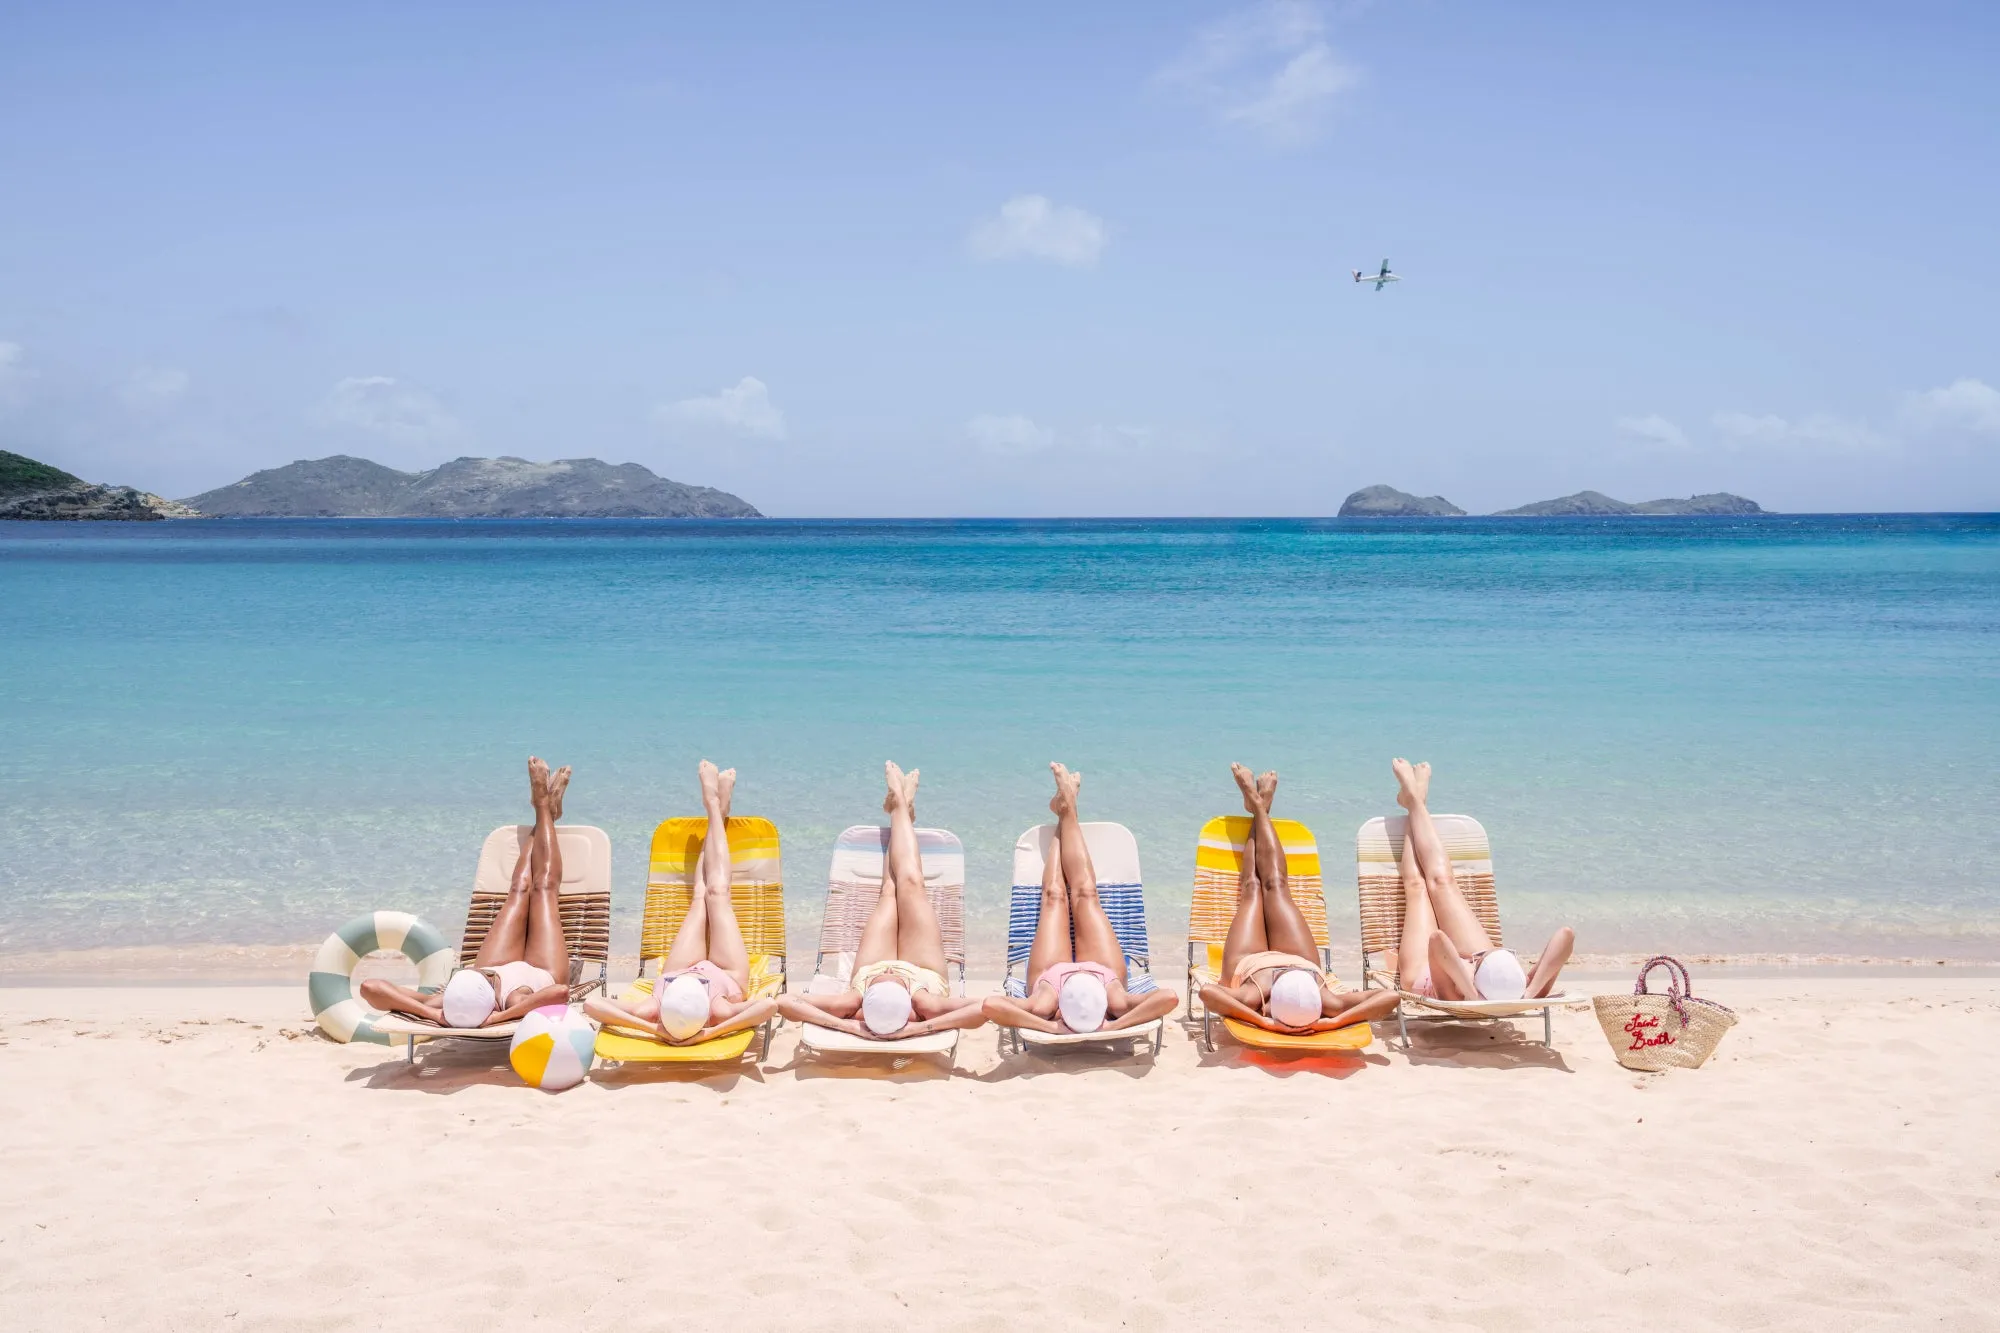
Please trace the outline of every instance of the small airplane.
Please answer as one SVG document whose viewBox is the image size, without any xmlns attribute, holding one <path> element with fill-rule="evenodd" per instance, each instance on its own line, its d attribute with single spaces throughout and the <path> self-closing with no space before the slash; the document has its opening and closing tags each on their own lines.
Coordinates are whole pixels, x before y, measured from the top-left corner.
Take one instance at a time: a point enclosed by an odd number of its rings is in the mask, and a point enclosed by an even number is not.
<svg viewBox="0 0 2000 1333">
<path fill-rule="evenodd" d="M 1371 275 L 1359 270 L 1353 270 L 1353 278 L 1356 283 L 1374 282 L 1376 292 L 1380 291 L 1386 283 L 1400 281 L 1400 276 L 1392 273 L 1389 267 L 1388 261 L 1384 258 L 1379 273 Z"/>
</svg>

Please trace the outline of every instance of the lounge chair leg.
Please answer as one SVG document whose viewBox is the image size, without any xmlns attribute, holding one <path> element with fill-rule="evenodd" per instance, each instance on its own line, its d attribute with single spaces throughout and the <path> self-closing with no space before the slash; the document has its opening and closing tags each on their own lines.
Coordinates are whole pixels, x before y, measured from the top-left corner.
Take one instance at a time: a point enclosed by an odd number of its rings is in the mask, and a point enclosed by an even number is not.
<svg viewBox="0 0 2000 1333">
<path fill-rule="evenodd" d="M 1407 1018 L 1400 1003 L 1397 1009 L 1397 1015 L 1403 1050 L 1406 1055 L 1411 1051 L 1410 1039 L 1407 1027 Z"/>
<path fill-rule="evenodd" d="M 1545 1006 L 1542 1011 L 1544 1020 L 1544 1045 L 1552 1050 L 1553 1046 L 1552 1035 L 1552 1008 Z"/>
<path fill-rule="evenodd" d="M 414 1066 L 414 1058 L 415 1040 L 413 1035 L 406 1037 L 406 1063 L 411 1066 Z"/>
</svg>

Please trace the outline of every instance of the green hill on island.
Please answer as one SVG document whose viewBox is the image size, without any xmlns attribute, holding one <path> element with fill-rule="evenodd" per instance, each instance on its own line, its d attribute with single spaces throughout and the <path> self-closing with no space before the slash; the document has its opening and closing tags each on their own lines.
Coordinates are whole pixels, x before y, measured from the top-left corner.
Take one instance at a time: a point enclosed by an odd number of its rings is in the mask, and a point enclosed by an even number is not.
<svg viewBox="0 0 2000 1333">
<path fill-rule="evenodd" d="M 0 520 L 110 520 L 151 521 L 174 517 L 192 517 L 192 512 L 173 502 L 129 486 L 113 486 L 87 482 L 63 470 L 16 453 L 0 450 Z"/>
<path fill-rule="evenodd" d="M 334 456 L 257 472 L 241 481 L 188 498 L 184 503 L 210 517 L 643 518 L 758 518 L 760 512 L 734 494 L 662 478 L 639 464 L 610 465 L 594 458 L 539 463 L 519 458 L 459 458 L 424 472 L 405 472 L 352 456 Z"/>
</svg>

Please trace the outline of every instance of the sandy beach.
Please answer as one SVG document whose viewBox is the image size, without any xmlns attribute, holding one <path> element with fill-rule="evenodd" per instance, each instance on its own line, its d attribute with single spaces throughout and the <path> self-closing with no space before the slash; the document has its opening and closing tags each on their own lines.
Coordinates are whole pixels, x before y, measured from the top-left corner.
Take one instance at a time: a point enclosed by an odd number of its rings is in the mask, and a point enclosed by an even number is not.
<svg viewBox="0 0 2000 1333">
<path fill-rule="evenodd" d="M 1258 1063 L 1230 1044 L 1207 1056 L 1175 1025 L 1158 1061 L 999 1056 L 992 1029 L 967 1034 L 953 1072 L 917 1065 L 898 1073 L 798 1060 L 788 1031 L 766 1062 L 707 1077 L 605 1069 L 564 1095 L 535 1093 L 479 1051 L 438 1052 L 417 1072 L 383 1047 L 337 1046 L 317 1036 L 296 987 L 0 988 L 0 1124 L 10 1148 L 0 1211 L 0 1327 L 132 1328 L 921 1327 L 930 1329 L 1283 1327 L 1551 1328 L 1992 1328 L 2000 1314 L 2000 1149 L 1992 1132 L 2000 1074 L 1983 1055 L 2000 1019 L 2000 980 L 1910 976 L 1729 980 L 1715 991 L 1743 1017 L 1708 1068 L 1648 1077 L 1619 1069 L 1586 1009 L 1559 1017 L 1556 1053 L 1487 1029 L 1439 1033 L 1409 1058 L 1378 1043 L 1362 1060 Z"/>
</svg>

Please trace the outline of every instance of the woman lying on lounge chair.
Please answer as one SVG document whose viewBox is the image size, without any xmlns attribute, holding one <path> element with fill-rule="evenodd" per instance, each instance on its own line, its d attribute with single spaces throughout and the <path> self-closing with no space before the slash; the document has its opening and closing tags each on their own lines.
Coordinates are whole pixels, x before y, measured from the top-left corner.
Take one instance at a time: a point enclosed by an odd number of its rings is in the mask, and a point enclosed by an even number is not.
<svg viewBox="0 0 2000 1333">
<path fill-rule="evenodd" d="M 1435 999 L 1462 1001 L 1538 998 L 1549 995 L 1574 946 L 1573 931 L 1567 927 L 1559 928 L 1540 954 L 1530 975 L 1511 951 L 1495 947 L 1457 885 L 1448 855 L 1426 806 L 1431 767 L 1397 758 L 1391 764 L 1400 788 L 1396 801 L 1409 812 L 1401 872 L 1405 901 L 1405 920 L 1395 957 L 1384 961 L 1397 973 L 1400 990 Z"/>
<path fill-rule="evenodd" d="M 945 979 L 946 958 L 938 920 L 927 895 L 912 811 L 920 774 L 914 769 L 905 776 L 894 762 L 885 764 L 888 791 L 883 805 L 891 820 L 879 899 L 860 935 L 850 989 L 836 994 L 786 995 L 777 999 L 778 1010 L 784 1017 L 876 1040 L 898 1040 L 947 1030 L 976 1028 L 986 1021 L 978 998 L 950 996 Z"/>
<path fill-rule="evenodd" d="M 1383 1016 L 1397 1007 L 1397 996 L 1387 991 L 1335 992 L 1328 983 L 1310 927 L 1290 893 L 1286 857 L 1269 816 L 1278 776 L 1270 771 L 1255 780 L 1247 767 L 1235 763 L 1231 768 L 1252 819 L 1250 839 L 1243 856 L 1236 911 L 1225 940 L 1221 962 L 1222 983 L 1202 986 L 1202 1000 L 1212 1012 L 1278 1032 L 1297 1033 L 1332 1030 Z"/>
<path fill-rule="evenodd" d="M 1049 805 L 1059 821 L 1045 861 L 1039 917 L 1026 968 L 1027 997 L 1019 1000 L 997 995 L 984 1000 L 984 1016 L 999 1025 L 1055 1033 L 1109 1032 L 1145 1024 L 1172 1012 L 1179 998 L 1166 988 L 1135 997 L 1125 989 L 1125 960 L 1120 942 L 1098 897 L 1096 876 L 1075 808 L 1082 775 L 1051 762 L 1057 790 Z"/>
<path fill-rule="evenodd" d="M 598 996 L 586 1001 L 585 1012 L 603 1024 L 645 1032 L 675 1046 L 704 1041 L 761 1024 L 777 1009 L 774 998 L 747 1000 L 750 958 L 731 898 L 731 855 L 726 828 L 736 777 L 734 768 L 719 773 L 713 763 L 703 759 L 698 769 L 703 805 L 708 821 L 690 905 L 655 981 L 651 995 L 626 1005 Z"/>
<path fill-rule="evenodd" d="M 363 980 L 359 995 L 370 1005 L 454 1028 L 480 1028 L 517 1020 L 539 1006 L 568 1003 L 570 962 L 560 915 L 559 898 L 563 875 L 560 843 L 555 831 L 572 771 L 566 765 L 552 773 L 540 758 L 531 757 L 528 766 L 535 819 L 533 834 L 517 859 L 504 904 L 483 940 L 472 964 L 453 973 L 439 994 L 428 994 L 379 979 Z"/>
</svg>

